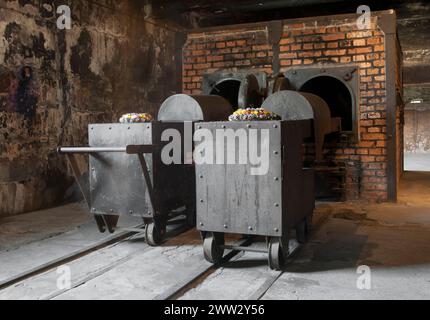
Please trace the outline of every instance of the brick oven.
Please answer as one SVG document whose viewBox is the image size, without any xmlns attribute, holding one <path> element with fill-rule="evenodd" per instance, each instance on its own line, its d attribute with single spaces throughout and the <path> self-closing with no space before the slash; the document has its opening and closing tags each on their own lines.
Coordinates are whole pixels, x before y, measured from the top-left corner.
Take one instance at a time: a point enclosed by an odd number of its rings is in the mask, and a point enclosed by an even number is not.
<svg viewBox="0 0 430 320">
<path fill-rule="evenodd" d="M 397 197 L 397 186 L 403 167 L 403 105 L 402 98 L 401 51 L 397 36 L 395 11 L 373 12 L 370 26 L 362 31 L 357 24 L 358 14 L 349 14 L 217 27 L 196 30 L 188 34 L 183 49 L 182 73 L 183 92 L 193 94 L 206 93 L 223 95 L 234 104 L 244 81 L 252 82 L 257 96 L 264 97 L 279 86 L 275 79 L 282 79 L 284 88 L 317 94 L 327 102 L 333 116 L 341 118 L 342 132 L 325 138 L 324 160 L 316 164 L 317 176 L 317 195 L 321 198 L 344 200 L 363 199 L 375 201 L 395 201 Z M 308 145 L 308 154 L 312 154 L 312 148 Z M 251 80 L 249 74 L 255 75 Z"/>
</svg>

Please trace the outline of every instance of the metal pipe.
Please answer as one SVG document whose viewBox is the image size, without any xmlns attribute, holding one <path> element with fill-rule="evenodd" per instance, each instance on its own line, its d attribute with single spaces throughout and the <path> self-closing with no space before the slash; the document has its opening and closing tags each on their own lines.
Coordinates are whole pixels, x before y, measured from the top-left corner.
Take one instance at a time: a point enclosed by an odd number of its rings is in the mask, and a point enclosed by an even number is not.
<svg viewBox="0 0 430 320">
<path fill-rule="evenodd" d="M 75 154 L 79 153 L 83 154 L 88 153 L 96 153 L 117 152 L 126 152 L 126 147 L 59 147 L 58 149 L 57 147 L 57 152 L 61 154 L 70 153 L 75 153 Z"/>
</svg>

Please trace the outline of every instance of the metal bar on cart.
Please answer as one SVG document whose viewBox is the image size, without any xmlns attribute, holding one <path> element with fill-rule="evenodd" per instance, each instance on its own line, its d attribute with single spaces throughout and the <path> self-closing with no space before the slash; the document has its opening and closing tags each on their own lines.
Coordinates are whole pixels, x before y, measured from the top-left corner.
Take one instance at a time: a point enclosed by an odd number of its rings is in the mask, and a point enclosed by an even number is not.
<svg viewBox="0 0 430 320">
<path fill-rule="evenodd" d="M 89 155 L 101 153 L 125 153 L 130 155 L 134 154 L 138 156 L 140 162 L 143 170 L 145 182 L 147 186 L 152 209 L 154 213 L 158 212 L 155 206 L 155 197 L 146 162 L 143 155 L 146 153 L 153 153 L 156 149 L 156 145 L 128 145 L 124 147 L 58 147 L 56 151 L 60 154 L 65 154 L 69 161 L 75 178 L 82 194 L 89 208 L 91 208 L 89 189 L 85 187 L 85 185 L 82 180 L 82 176 L 76 161 L 75 156 L 77 154 L 89 154 Z M 106 228 L 109 224 L 106 216 L 94 214 L 95 218 L 100 231 L 104 232 Z"/>
<path fill-rule="evenodd" d="M 223 245 L 220 247 L 224 247 L 222 248 L 226 249 L 240 251 L 245 251 L 261 253 L 268 253 L 268 251 L 267 249 L 259 248 L 254 248 L 245 246 L 227 245 Z"/>
<path fill-rule="evenodd" d="M 134 154 L 153 153 L 155 149 L 155 145 L 128 145 L 125 147 L 59 147 L 57 150 L 58 153 L 63 154 L 76 154 L 95 153 L 99 153 L 124 152 L 128 154 Z"/>
<path fill-rule="evenodd" d="M 145 181 L 147 185 L 152 207 L 155 213 L 154 201 L 155 197 L 154 197 L 152 185 L 146 163 L 143 154 L 148 153 L 153 153 L 155 149 L 155 145 L 128 145 L 125 147 L 58 147 L 56 151 L 60 154 L 66 154 L 71 166 L 74 176 L 88 206 L 90 207 L 90 198 L 89 193 L 87 189 L 81 179 L 81 173 L 77 164 L 74 154 L 81 154 L 104 153 L 119 153 L 124 152 L 128 154 L 137 154 L 143 169 Z"/>
<path fill-rule="evenodd" d="M 56 150 L 61 154 L 76 154 L 95 153 L 122 152 L 126 152 L 126 147 L 60 147 Z"/>
</svg>

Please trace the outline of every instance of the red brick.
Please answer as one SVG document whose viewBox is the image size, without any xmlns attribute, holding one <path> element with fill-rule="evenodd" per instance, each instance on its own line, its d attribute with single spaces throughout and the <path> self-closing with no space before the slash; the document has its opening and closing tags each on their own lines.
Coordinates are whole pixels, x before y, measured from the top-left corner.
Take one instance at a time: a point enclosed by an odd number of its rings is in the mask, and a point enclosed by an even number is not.
<svg viewBox="0 0 430 320">
<path fill-rule="evenodd" d="M 353 61 L 362 61 L 366 60 L 364 55 L 357 55 L 353 56 Z"/>
<path fill-rule="evenodd" d="M 279 55 L 279 58 L 282 59 L 290 59 L 295 58 L 297 57 L 297 53 L 283 53 Z"/>
<path fill-rule="evenodd" d="M 368 118 L 371 119 L 377 119 L 382 118 L 382 114 L 379 112 L 369 112 L 368 114 Z"/>
<path fill-rule="evenodd" d="M 383 153 L 383 149 L 379 148 L 373 148 L 375 149 L 370 149 L 369 152 L 370 155 L 382 155 Z"/>
<path fill-rule="evenodd" d="M 206 69 L 211 67 L 211 64 L 209 63 L 203 63 L 201 64 L 194 64 L 194 69 L 198 70 L 202 69 Z"/>
<path fill-rule="evenodd" d="M 379 147 L 386 147 L 386 141 L 376 141 L 376 146 Z"/>
<path fill-rule="evenodd" d="M 360 141 L 359 146 L 360 147 L 367 148 L 371 148 L 375 146 L 376 145 L 375 141 Z"/>
<path fill-rule="evenodd" d="M 381 39 L 379 38 L 370 38 L 366 40 L 366 41 L 368 45 L 372 45 L 381 43 Z"/>
<path fill-rule="evenodd" d="M 219 61 L 223 61 L 224 59 L 224 57 L 222 56 L 208 56 L 207 59 L 208 62 Z"/>
<path fill-rule="evenodd" d="M 327 28 L 325 27 L 318 27 L 320 28 L 316 28 L 314 31 L 315 33 L 320 34 L 325 33 L 327 32 Z"/>
<path fill-rule="evenodd" d="M 384 67 L 385 65 L 385 61 L 383 60 L 375 60 L 373 63 L 374 66 L 377 67 Z"/>
<path fill-rule="evenodd" d="M 378 52 L 380 51 L 384 51 L 384 45 L 375 45 L 374 47 L 374 51 Z"/>
<path fill-rule="evenodd" d="M 387 157 L 385 156 L 376 156 L 375 159 L 375 161 L 379 162 L 383 162 L 387 161 Z M 382 153 L 385 154 L 386 154 L 386 150 L 384 149 L 382 149 Z"/>
<path fill-rule="evenodd" d="M 344 150 L 343 148 L 343 153 L 347 155 L 351 155 L 355 154 L 356 150 L 351 148 L 345 148 Z"/>
<path fill-rule="evenodd" d="M 367 75 L 375 75 L 380 73 L 380 70 L 377 68 L 372 68 L 367 70 Z"/>
<path fill-rule="evenodd" d="M 352 58 L 347 56 L 345 57 L 341 57 L 340 60 L 341 63 L 350 63 L 352 59 Z"/>
<path fill-rule="evenodd" d="M 281 67 L 282 66 L 290 66 L 292 64 L 291 60 L 280 60 Z"/>
<path fill-rule="evenodd" d="M 303 52 L 299 52 L 298 55 L 300 57 L 320 57 L 322 55 L 321 52 L 322 51 L 301 51 Z"/>
<path fill-rule="evenodd" d="M 210 54 L 210 50 L 195 50 L 197 51 L 193 51 L 193 55 L 201 55 L 205 56 L 209 54 Z M 199 54 L 196 54 L 197 53 Z"/>
<path fill-rule="evenodd" d="M 327 50 L 323 52 L 326 55 L 332 56 L 331 55 L 335 56 L 344 55 L 346 54 L 346 50 L 345 49 L 342 49 L 338 50 Z"/>
<path fill-rule="evenodd" d="M 360 123 L 361 126 L 367 126 L 365 127 L 369 126 L 373 126 L 374 122 L 373 120 L 361 120 Z"/>
<path fill-rule="evenodd" d="M 322 49 L 326 48 L 326 43 L 315 43 L 314 46 L 315 49 Z"/>
<path fill-rule="evenodd" d="M 255 51 L 260 51 L 271 50 L 271 47 L 268 45 L 260 45 L 256 46 L 252 46 L 252 50 Z"/>
<path fill-rule="evenodd" d="M 345 39 L 345 34 L 331 34 L 329 35 L 323 35 L 322 38 L 324 41 L 332 41 Z"/>
<path fill-rule="evenodd" d="M 196 84 L 194 83 L 189 83 L 186 85 L 187 89 L 195 89 L 196 88 Z"/>
<path fill-rule="evenodd" d="M 375 161 L 375 157 L 373 156 L 362 156 L 361 159 L 362 162 L 366 163 L 373 162 Z"/>
<path fill-rule="evenodd" d="M 378 126 L 385 126 L 386 124 L 386 120 L 384 119 L 375 119 L 374 122 L 375 125 Z"/>
<path fill-rule="evenodd" d="M 365 46 L 366 44 L 366 40 L 364 39 L 355 39 L 357 40 L 353 40 L 353 46 Z"/>
<path fill-rule="evenodd" d="M 290 46 L 280 46 L 280 52 L 290 51 Z"/>
<path fill-rule="evenodd" d="M 365 140 L 383 140 L 387 137 L 384 134 L 380 133 L 366 133 L 362 135 L 364 141 Z"/>
<path fill-rule="evenodd" d="M 368 68 L 372 67 L 372 64 L 369 62 L 362 62 L 359 64 L 360 68 Z"/>
<path fill-rule="evenodd" d="M 381 127 L 369 127 L 367 131 L 370 133 L 378 133 L 382 132 L 382 131 Z"/>
<path fill-rule="evenodd" d="M 215 62 L 213 63 L 213 67 L 218 68 L 231 67 L 235 64 L 234 63 L 233 61 L 225 61 L 223 62 Z"/>
<path fill-rule="evenodd" d="M 213 52 L 218 55 L 224 54 L 228 54 L 232 52 L 232 51 L 237 49 L 238 50 L 240 51 L 241 49 L 241 47 L 233 47 L 235 48 L 230 48 L 218 49 L 215 51 Z"/>
<path fill-rule="evenodd" d="M 357 154 L 360 155 L 368 155 L 369 153 L 369 149 L 365 148 L 361 148 L 357 149 Z"/>
<path fill-rule="evenodd" d="M 289 44 L 294 42 L 294 39 L 292 38 L 284 38 L 280 40 L 280 45 L 284 45 Z"/>
<path fill-rule="evenodd" d="M 354 32 L 349 32 L 347 35 L 348 38 L 365 38 L 373 36 L 371 31 L 352 31 Z"/>
<path fill-rule="evenodd" d="M 358 54 L 368 53 L 372 52 L 372 48 L 368 47 L 360 47 L 362 48 L 357 48 L 355 49 L 355 53 Z"/>
</svg>

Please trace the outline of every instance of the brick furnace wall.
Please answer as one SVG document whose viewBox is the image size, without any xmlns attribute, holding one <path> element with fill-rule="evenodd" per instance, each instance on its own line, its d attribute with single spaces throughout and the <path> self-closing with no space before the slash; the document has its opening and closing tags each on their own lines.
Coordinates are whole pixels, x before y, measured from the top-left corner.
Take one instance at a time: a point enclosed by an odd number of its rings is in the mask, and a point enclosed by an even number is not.
<svg viewBox="0 0 430 320">
<path fill-rule="evenodd" d="M 339 143 L 334 153 L 336 160 L 358 162 L 361 168 L 360 187 L 357 195 L 349 197 L 382 201 L 387 200 L 387 185 L 386 100 L 385 35 L 378 26 L 377 17 L 372 19 L 371 29 L 365 30 L 358 30 L 355 18 L 339 16 L 282 21 L 283 29 L 279 44 L 279 59 L 275 58 L 270 33 L 270 23 L 263 23 L 207 29 L 189 34 L 183 50 L 183 93 L 200 94 L 204 74 L 222 70 L 236 71 L 249 69 L 266 72 L 271 75 L 280 66 L 280 71 L 284 72 L 290 68 L 299 68 L 305 66 L 338 65 L 357 65 L 359 74 L 359 107 L 360 117 L 359 122 L 360 142 L 356 143 L 350 139 L 343 143 Z"/>
</svg>

